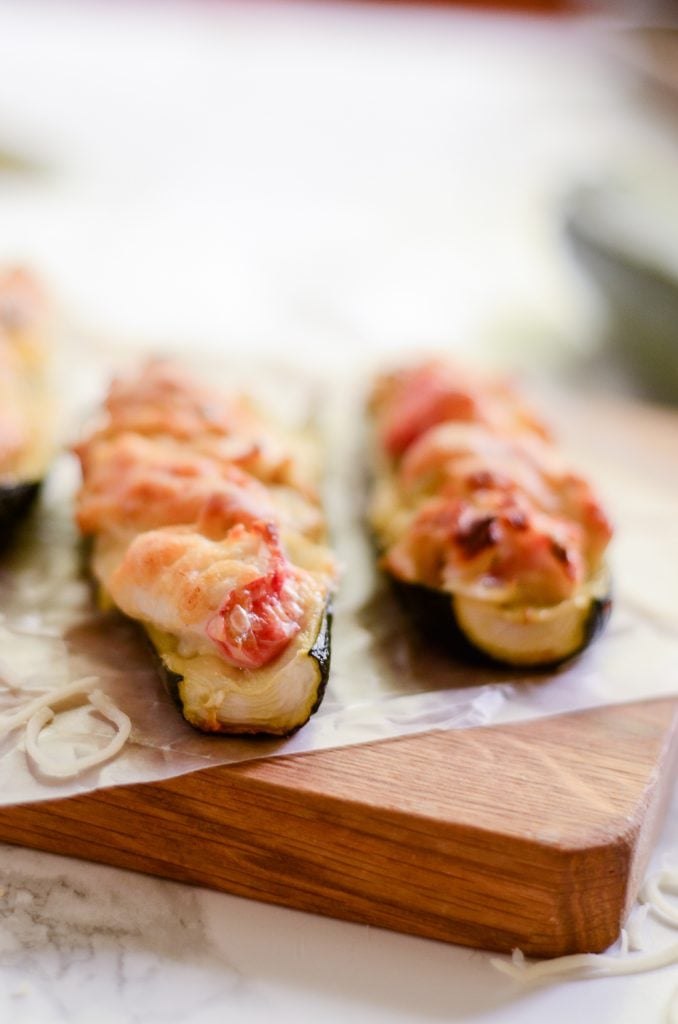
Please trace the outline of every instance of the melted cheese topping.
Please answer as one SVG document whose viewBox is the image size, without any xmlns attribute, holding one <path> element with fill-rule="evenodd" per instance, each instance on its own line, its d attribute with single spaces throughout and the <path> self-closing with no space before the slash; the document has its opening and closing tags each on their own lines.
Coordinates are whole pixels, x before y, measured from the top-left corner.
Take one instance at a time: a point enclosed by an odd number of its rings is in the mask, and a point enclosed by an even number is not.
<svg viewBox="0 0 678 1024">
<path fill-rule="evenodd" d="M 566 465 L 543 427 L 505 383 L 478 379 L 442 363 L 428 363 L 384 377 L 376 386 L 373 402 L 377 440 L 378 480 L 370 506 L 370 519 L 384 552 L 382 565 L 397 578 L 437 589 L 508 605 L 551 606 L 572 598 L 598 571 L 612 532 L 590 484 Z"/>
<path fill-rule="evenodd" d="M 103 419 L 77 450 L 83 470 L 83 485 L 78 497 L 77 516 L 81 531 L 96 536 L 93 570 L 114 602 L 127 614 L 155 630 L 174 637 L 182 656 L 217 656 L 238 669 L 256 670 L 279 656 L 290 641 L 305 628 L 311 612 L 317 619 L 317 603 L 325 604 L 337 573 L 332 557 L 323 544 L 325 527 L 303 443 L 286 445 L 245 400 L 227 398 L 189 379 L 183 369 L 165 362 L 150 362 L 137 377 L 114 382 L 106 402 Z"/>
<path fill-rule="evenodd" d="M 376 383 L 371 396 L 370 406 L 375 419 L 380 445 L 390 457 L 399 458 L 416 440 L 438 424 L 449 422 L 482 424 L 503 433 L 527 433 L 548 438 L 548 430 L 523 403 L 506 379 L 484 379 L 469 370 L 441 360 L 430 360 L 382 376 Z"/>
<path fill-rule="evenodd" d="M 106 400 L 102 417 L 95 429 L 76 449 L 87 479 L 91 462 L 103 439 L 132 434 L 142 438 L 160 440 L 186 447 L 195 455 L 204 455 L 222 464 L 237 466 L 265 484 L 287 484 L 315 499 L 315 478 L 317 471 L 311 448 L 303 437 L 283 431 L 282 427 L 268 423 L 263 416 L 242 398 L 224 395 L 190 379 L 184 369 L 164 360 L 150 361 L 135 377 L 114 380 Z"/>
<path fill-rule="evenodd" d="M 202 515 L 207 529 L 224 532 L 234 523 L 276 519 L 285 527 L 313 536 L 321 535 L 324 528 L 322 515 L 317 504 L 285 485 L 266 486 L 233 462 L 216 458 L 164 437 L 147 437 L 126 431 L 111 437 L 104 437 L 88 448 L 86 481 L 79 494 L 76 512 L 78 524 L 83 533 L 140 531 L 163 526 L 197 522 Z"/>
<path fill-rule="evenodd" d="M 234 527 L 221 542 L 210 540 L 188 529 L 181 528 L 146 532 L 139 535 L 129 546 L 122 561 L 106 584 L 115 603 L 129 616 L 149 622 L 159 629 L 182 637 L 182 653 L 214 653 L 214 645 L 210 639 L 209 623 L 233 592 L 240 591 L 259 580 L 268 578 L 274 570 L 271 550 L 261 532 L 246 529 L 242 525 Z M 301 621 L 306 599 L 323 587 L 311 574 L 284 561 L 283 566 L 294 586 L 298 602 L 294 615 Z M 236 603 L 230 613 L 229 623 L 236 633 L 245 633 L 250 627 L 250 616 L 244 605 Z"/>
</svg>

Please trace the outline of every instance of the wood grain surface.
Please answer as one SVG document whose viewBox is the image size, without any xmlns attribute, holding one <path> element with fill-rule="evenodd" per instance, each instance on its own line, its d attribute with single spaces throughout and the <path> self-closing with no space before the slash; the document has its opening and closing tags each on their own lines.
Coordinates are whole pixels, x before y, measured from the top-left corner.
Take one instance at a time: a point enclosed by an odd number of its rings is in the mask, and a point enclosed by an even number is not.
<svg viewBox="0 0 678 1024">
<path fill-rule="evenodd" d="M 671 786 L 678 739 L 678 701 L 665 700 L 593 710 L 508 726 L 433 733 L 368 745 L 204 770 L 159 783 L 104 790 L 71 799 L 0 809 L 0 839 L 195 883 L 252 898 L 437 939 L 504 951 L 517 946 L 534 956 L 603 949 L 613 941 L 635 896 Z"/>
</svg>

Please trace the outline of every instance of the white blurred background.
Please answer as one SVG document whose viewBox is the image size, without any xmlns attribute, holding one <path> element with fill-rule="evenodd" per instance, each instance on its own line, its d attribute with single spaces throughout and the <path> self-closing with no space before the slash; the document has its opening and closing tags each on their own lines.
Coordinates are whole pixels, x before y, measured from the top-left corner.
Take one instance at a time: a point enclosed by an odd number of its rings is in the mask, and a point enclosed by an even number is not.
<svg viewBox="0 0 678 1024">
<path fill-rule="evenodd" d="M 113 339 L 135 339 L 185 350 L 289 353 L 320 366 L 353 354 L 441 347 L 519 366 L 562 370 L 594 363 L 603 314 L 599 297 L 564 245 L 562 223 L 567 198 L 579 186 L 621 181 L 667 199 L 672 214 L 658 217 L 663 228 L 677 212 L 678 140 L 664 111 L 647 102 L 636 69 L 620 57 L 621 21 L 600 13 L 579 19 L 512 17 L 452 10 L 343 4 L 4 0 L 0 9 L 0 256 L 42 269 L 77 319 Z"/>
</svg>

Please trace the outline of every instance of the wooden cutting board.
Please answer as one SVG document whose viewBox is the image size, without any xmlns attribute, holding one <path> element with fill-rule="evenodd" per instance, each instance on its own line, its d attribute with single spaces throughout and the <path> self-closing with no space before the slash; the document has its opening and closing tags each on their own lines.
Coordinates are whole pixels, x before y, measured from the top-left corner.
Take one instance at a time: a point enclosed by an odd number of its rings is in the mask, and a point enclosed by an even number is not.
<svg viewBox="0 0 678 1024">
<path fill-rule="evenodd" d="M 206 886 L 252 898 L 437 939 L 503 951 L 519 946 L 527 954 L 550 955 L 605 949 L 614 939 L 635 897 L 672 787 L 678 740 L 678 699 L 664 699 L 580 712 L 508 726 L 441 731 L 370 744 L 207 769 L 162 782 L 104 790 L 66 799 L 0 809 L 0 839 Z M 676 473 L 678 434 L 675 417 L 658 413 L 633 415 L 624 410 L 627 458 L 634 452 L 649 474 Z M 614 425 L 613 407 L 597 412 Z"/>
<path fill-rule="evenodd" d="M 203 885 L 248 897 L 433 938 L 508 952 L 516 946 L 533 955 L 552 955 L 605 948 L 614 940 L 636 894 L 671 787 L 678 737 L 678 701 L 664 700 L 587 711 L 508 726 L 432 733 L 373 744 L 203 770 L 163 782 L 104 790 L 69 799 L 0 809 L 0 839 Z"/>
</svg>

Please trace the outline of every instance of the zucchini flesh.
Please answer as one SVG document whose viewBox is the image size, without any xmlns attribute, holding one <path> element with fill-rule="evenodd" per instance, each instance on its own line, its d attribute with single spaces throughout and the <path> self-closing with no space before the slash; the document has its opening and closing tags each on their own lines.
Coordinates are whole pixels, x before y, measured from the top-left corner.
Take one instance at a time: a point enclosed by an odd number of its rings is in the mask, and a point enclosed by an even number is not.
<svg viewBox="0 0 678 1024">
<path fill-rule="evenodd" d="M 463 633 L 471 643 L 495 660 L 517 666 L 542 667 L 558 664 L 581 652 L 602 629 L 609 616 L 611 601 L 607 573 L 605 579 L 585 585 L 576 596 L 557 605 L 545 607 L 527 607 L 495 606 L 477 599 L 457 595 L 452 598 L 453 615 Z"/>
<path fill-rule="evenodd" d="M 204 657 L 182 658 L 177 651 L 176 638 L 147 625 L 146 631 L 155 653 L 163 682 L 189 724 L 206 733 L 288 736 L 302 727 L 320 706 L 329 677 L 330 661 L 331 607 L 328 602 L 311 632 L 307 631 L 300 641 L 295 642 L 294 651 L 265 672 L 249 673 L 240 679 L 214 670 L 214 658 Z"/>
<path fill-rule="evenodd" d="M 446 652 L 470 661 L 491 661 L 516 667 L 543 668 L 558 665 L 583 651 L 603 629 L 609 617 L 612 605 L 608 572 L 602 571 L 598 577 L 573 598 L 550 607 L 504 606 L 392 578 L 392 586 L 400 602 L 422 633 L 435 646 Z"/>
</svg>

